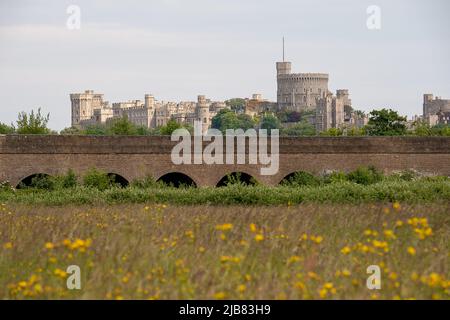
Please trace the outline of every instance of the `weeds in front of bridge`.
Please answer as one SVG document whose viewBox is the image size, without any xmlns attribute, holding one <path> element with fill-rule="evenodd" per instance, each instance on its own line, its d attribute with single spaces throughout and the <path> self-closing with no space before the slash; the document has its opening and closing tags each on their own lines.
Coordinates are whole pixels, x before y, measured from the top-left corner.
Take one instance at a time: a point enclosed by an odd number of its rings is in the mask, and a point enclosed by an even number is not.
<svg viewBox="0 0 450 320">
<path fill-rule="evenodd" d="M 450 179 L 443 177 L 429 177 L 410 181 L 406 181 L 395 178 L 385 178 L 381 181 L 367 185 L 357 183 L 349 181 L 337 181 L 312 185 L 283 185 L 272 187 L 260 185 L 250 186 L 239 184 L 230 185 L 219 188 L 179 188 L 165 187 L 160 184 L 141 186 L 133 185 L 127 188 L 115 187 L 100 190 L 94 187 L 78 186 L 71 188 L 61 188 L 50 190 L 45 190 L 33 188 L 15 190 L 10 188 L 0 189 L 0 201 L 7 203 L 20 203 L 38 205 L 105 204 L 136 203 L 167 203 L 179 205 L 196 205 L 200 204 L 227 205 L 239 204 L 248 205 L 279 205 L 309 203 L 369 203 L 401 201 L 411 203 L 450 202 Z"/>
<path fill-rule="evenodd" d="M 0 205 L 0 299 L 88 298 L 103 299 L 377 299 L 449 299 L 450 282 L 449 275 L 450 226 L 448 204 L 408 205 L 396 202 L 388 205 L 317 205 L 262 207 L 243 207 L 193 206 L 181 207 L 161 205 L 133 205 L 70 207 L 45 207 Z M 381 268 L 381 290 L 370 290 L 366 287 L 367 269 L 372 264 Z M 68 290 L 66 268 L 70 265 L 78 265 L 81 271 L 81 290 Z"/>
</svg>

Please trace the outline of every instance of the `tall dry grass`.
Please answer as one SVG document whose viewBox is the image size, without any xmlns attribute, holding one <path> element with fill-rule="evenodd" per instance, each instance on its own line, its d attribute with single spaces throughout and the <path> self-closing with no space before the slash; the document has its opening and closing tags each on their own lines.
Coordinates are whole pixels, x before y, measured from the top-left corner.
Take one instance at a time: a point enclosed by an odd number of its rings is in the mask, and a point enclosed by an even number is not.
<svg viewBox="0 0 450 320">
<path fill-rule="evenodd" d="M 0 208 L 0 298 L 7 299 L 73 299 L 323 299 L 390 299 L 394 298 L 449 299 L 450 206 L 445 204 L 408 205 L 395 204 L 276 206 L 278 207 L 210 206 L 121 205 L 96 207 L 35 207 L 3 204 Z M 65 271 L 68 265 L 77 265 L 81 267 L 82 290 L 68 290 L 66 286 L 67 275 Z M 366 285 L 368 265 L 380 265 L 382 290 L 368 290 Z"/>
</svg>

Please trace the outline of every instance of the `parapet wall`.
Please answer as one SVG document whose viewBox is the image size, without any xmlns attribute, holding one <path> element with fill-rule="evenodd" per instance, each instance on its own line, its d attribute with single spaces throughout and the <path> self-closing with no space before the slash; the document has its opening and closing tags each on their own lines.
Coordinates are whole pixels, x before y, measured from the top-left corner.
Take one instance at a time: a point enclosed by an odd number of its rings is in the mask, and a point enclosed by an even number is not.
<svg viewBox="0 0 450 320">
<path fill-rule="evenodd" d="M 82 153 L 93 154 L 170 154 L 172 149 L 177 143 L 170 140 L 168 136 L 69 136 L 53 135 L 0 135 L 0 154 L 78 154 Z M 279 154 L 293 154 L 304 153 L 331 154 L 335 153 L 342 154 L 402 154 L 406 153 L 415 154 L 450 154 L 450 138 L 444 137 L 296 137 L 279 137 Z M 205 146 L 209 143 L 203 142 Z M 270 138 L 268 140 L 270 147 Z"/>
</svg>

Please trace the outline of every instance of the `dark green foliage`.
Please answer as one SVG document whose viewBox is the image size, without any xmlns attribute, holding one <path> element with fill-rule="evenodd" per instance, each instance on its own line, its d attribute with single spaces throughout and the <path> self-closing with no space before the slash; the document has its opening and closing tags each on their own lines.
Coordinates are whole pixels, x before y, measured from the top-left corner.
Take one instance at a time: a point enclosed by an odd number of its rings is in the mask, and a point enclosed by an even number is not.
<svg viewBox="0 0 450 320">
<path fill-rule="evenodd" d="M 45 116 L 41 114 L 41 110 L 39 107 L 36 113 L 32 110 L 30 114 L 23 112 L 19 113 L 17 123 L 17 133 L 22 134 L 49 134 L 50 131 L 47 126 L 49 119 L 49 113 Z"/>
<path fill-rule="evenodd" d="M 78 184 L 77 177 L 74 172 L 74 171 L 70 169 L 66 174 L 59 177 L 58 177 L 62 188 L 75 188 L 77 185 Z"/>
<path fill-rule="evenodd" d="M 15 128 L 12 125 L 10 126 L 0 122 L 0 134 L 13 134 L 15 132 Z"/>
<path fill-rule="evenodd" d="M 183 128 L 183 126 L 174 120 L 172 119 L 168 121 L 166 125 L 159 128 L 159 131 L 161 135 L 171 135 L 174 131 L 178 129 Z"/>
<path fill-rule="evenodd" d="M 260 127 L 261 129 L 265 129 L 269 131 L 267 132 L 270 133 L 270 130 L 279 129 L 281 128 L 281 123 L 278 118 L 274 115 L 270 113 L 268 113 L 263 116 L 261 120 Z"/>
<path fill-rule="evenodd" d="M 251 128 L 254 128 L 256 122 L 249 115 L 243 114 L 238 114 L 228 109 L 223 109 L 217 113 L 217 115 L 212 118 L 212 123 L 211 127 L 220 130 L 225 133 L 226 129 L 243 129 L 244 131 Z"/>
<path fill-rule="evenodd" d="M 363 185 L 344 181 L 316 186 L 305 186 L 301 187 L 283 186 L 272 187 L 260 185 L 249 187 L 238 184 L 231 185 L 220 188 L 192 188 L 178 189 L 159 186 L 152 188 L 141 189 L 136 187 L 120 188 L 112 188 L 101 191 L 95 188 L 81 186 L 71 189 L 40 190 L 36 189 L 9 191 L 0 189 L 0 202 L 5 203 L 13 202 L 34 205 L 103 204 L 130 203 L 167 203 L 175 205 L 193 205 L 197 204 L 224 205 L 240 204 L 249 205 L 281 205 L 307 203 L 333 203 L 337 204 L 352 203 L 367 203 L 399 201 L 409 203 L 441 202 L 450 203 L 450 180 L 446 177 L 433 177 L 406 181 L 395 179 L 386 179 L 378 183 L 367 185 Z"/>
<path fill-rule="evenodd" d="M 320 178 L 319 178 L 315 176 L 310 173 L 303 171 L 299 171 L 289 176 L 282 181 L 282 185 L 290 186 L 294 187 L 305 186 L 316 186 L 320 184 Z"/>
<path fill-rule="evenodd" d="M 123 116 L 123 117 L 111 120 L 107 127 L 107 132 L 111 135 L 137 135 L 138 131 L 136 126 L 130 121 L 129 120 L 127 116 Z"/>
<path fill-rule="evenodd" d="M 281 130 L 281 135 L 288 136 L 314 136 L 316 133 L 315 127 L 307 121 L 303 121 L 298 123 L 293 126 L 288 127 Z"/>
<path fill-rule="evenodd" d="M 225 102 L 228 107 L 233 111 L 237 112 L 241 112 L 244 111 L 246 103 L 245 99 L 239 98 L 233 98 L 226 101 Z"/>
<path fill-rule="evenodd" d="M 156 181 L 152 176 L 146 176 L 145 178 L 139 179 L 134 180 L 131 184 L 132 187 L 143 189 L 151 188 L 161 186 L 161 184 L 157 182 Z"/>
<path fill-rule="evenodd" d="M 42 174 L 38 174 L 31 179 L 31 182 L 29 186 L 24 186 L 26 187 L 38 189 L 49 190 L 54 190 L 55 188 L 55 181 L 53 178 L 48 175 Z"/>
<path fill-rule="evenodd" d="M 320 132 L 320 136 L 342 136 L 343 134 L 343 130 L 339 128 L 331 128 L 326 131 Z"/>
<path fill-rule="evenodd" d="M 348 181 L 348 177 L 347 176 L 344 172 L 340 171 L 335 171 L 324 175 L 323 178 L 323 182 L 327 184 L 330 183 L 337 183 L 341 182 Z"/>
<path fill-rule="evenodd" d="M 114 185 L 113 180 L 114 182 L 114 177 L 110 176 L 107 174 L 101 171 L 94 168 L 92 168 L 84 175 L 83 180 L 83 185 L 86 187 L 94 188 L 103 191 L 110 188 Z"/>
<path fill-rule="evenodd" d="M 97 124 L 95 125 L 90 125 L 86 127 L 83 131 L 84 134 L 89 135 L 99 136 L 108 135 L 108 131 L 106 126 L 103 124 Z"/>
<path fill-rule="evenodd" d="M 376 169 L 375 167 L 371 166 L 369 167 L 360 167 L 354 171 L 349 173 L 348 172 L 347 179 L 350 181 L 358 184 L 367 185 L 379 182 L 383 179 L 383 174 Z"/>
<path fill-rule="evenodd" d="M 64 128 L 64 129 L 60 131 L 60 135 L 80 135 L 84 134 L 83 130 L 80 129 L 76 127 L 67 127 L 69 128 Z"/>
<path fill-rule="evenodd" d="M 399 116 L 397 112 L 390 109 L 382 109 L 380 110 L 373 110 L 370 114 L 369 121 L 366 130 L 368 135 L 375 136 L 392 136 L 405 135 L 407 131 L 406 128 L 406 117 Z"/>
</svg>

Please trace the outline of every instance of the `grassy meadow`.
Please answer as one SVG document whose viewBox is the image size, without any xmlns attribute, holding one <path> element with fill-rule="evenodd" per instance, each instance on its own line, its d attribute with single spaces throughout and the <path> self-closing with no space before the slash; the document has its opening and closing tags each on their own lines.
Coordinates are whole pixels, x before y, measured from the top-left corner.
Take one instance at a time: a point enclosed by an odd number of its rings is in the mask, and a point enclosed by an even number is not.
<svg viewBox="0 0 450 320">
<path fill-rule="evenodd" d="M 75 204 L 66 203 L 62 206 L 47 206 L 50 193 L 41 193 L 45 200 L 39 205 L 7 198 L 3 192 L 0 209 L 0 299 L 297 299 L 450 299 L 450 223 L 448 193 L 447 197 L 440 196 L 434 202 L 394 201 L 331 204 L 307 201 L 298 206 L 283 198 L 283 204 L 266 206 L 230 205 L 168 205 L 155 203 Z M 366 268 L 372 264 L 381 267 L 381 290 L 368 290 L 366 286 Z M 81 270 L 81 290 L 68 290 L 65 285 L 68 275 L 65 271 L 68 265 L 78 265 Z"/>
</svg>

